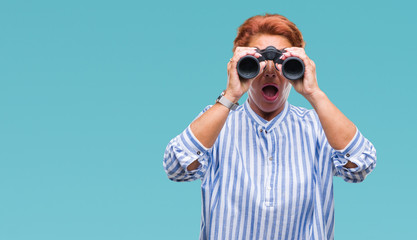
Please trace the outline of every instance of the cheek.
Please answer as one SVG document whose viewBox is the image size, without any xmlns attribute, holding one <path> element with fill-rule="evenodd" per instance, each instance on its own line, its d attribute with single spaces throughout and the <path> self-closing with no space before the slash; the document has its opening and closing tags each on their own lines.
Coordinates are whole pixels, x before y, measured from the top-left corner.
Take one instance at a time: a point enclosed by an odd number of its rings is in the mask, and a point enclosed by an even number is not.
<svg viewBox="0 0 417 240">
<path fill-rule="evenodd" d="M 284 96 L 287 98 L 289 94 L 292 87 L 292 86 L 291 84 L 287 82 L 287 83 L 283 85 L 282 94 Z"/>
<path fill-rule="evenodd" d="M 247 92 L 249 97 L 253 99 L 254 99 L 255 94 L 255 90 L 253 85 L 251 85 L 248 90 Z"/>
<path fill-rule="evenodd" d="M 253 96 L 256 92 L 256 88 L 257 89 L 261 86 L 258 86 L 258 84 L 257 79 L 254 79 L 254 80 L 249 87 L 248 91 L 248 95 L 249 94 Z"/>
</svg>

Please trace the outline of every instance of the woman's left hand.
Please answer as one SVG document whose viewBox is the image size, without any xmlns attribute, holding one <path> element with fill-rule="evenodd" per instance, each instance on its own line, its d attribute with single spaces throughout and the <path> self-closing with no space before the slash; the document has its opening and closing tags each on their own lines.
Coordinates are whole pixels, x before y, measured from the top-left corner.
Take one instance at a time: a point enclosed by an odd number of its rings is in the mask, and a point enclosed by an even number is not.
<svg viewBox="0 0 417 240">
<path fill-rule="evenodd" d="M 307 100 L 316 93 L 321 92 L 317 82 L 316 71 L 315 63 L 307 56 L 304 49 L 296 47 L 285 48 L 285 52 L 280 59 L 284 60 L 289 57 L 297 57 L 301 59 L 304 63 L 305 67 L 305 72 L 303 78 L 294 81 L 290 80 L 289 81 L 297 92 L 304 96 Z M 277 65 L 277 66 L 282 76 L 282 64 Z"/>
</svg>

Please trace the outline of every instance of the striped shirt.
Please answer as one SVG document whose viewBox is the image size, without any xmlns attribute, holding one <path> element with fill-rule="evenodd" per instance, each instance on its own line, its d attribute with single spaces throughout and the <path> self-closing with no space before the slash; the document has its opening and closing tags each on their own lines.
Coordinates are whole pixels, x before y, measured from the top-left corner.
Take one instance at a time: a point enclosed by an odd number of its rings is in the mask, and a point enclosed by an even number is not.
<svg viewBox="0 0 417 240">
<path fill-rule="evenodd" d="M 235 111 L 231 111 L 213 147 L 209 148 L 204 147 L 191 132 L 190 127 L 170 141 L 165 151 L 163 165 L 169 179 L 180 182 L 201 179 L 202 199 L 202 210 L 200 236 L 200 240 L 225 240 L 246 239 L 250 240 L 273 239 L 313 239 L 317 240 L 334 239 L 334 213 L 333 176 L 340 176 L 347 182 L 361 182 L 376 167 L 376 151 L 372 144 L 357 130 L 355 136 L 343 150 L 335 150 L 329 145 L 317 115 L 315 111 L 291 105 L 287 102 L 283 111 L 269 122 L 254 113 L 247 101 Z M 188 172 L 187 166 L 198 158 L 200 168 Z M 356 164 L 356 168 L 343 168 L 348 160 Z M 210 107 L 209 105 L 200 115 Z"/>
</svg>

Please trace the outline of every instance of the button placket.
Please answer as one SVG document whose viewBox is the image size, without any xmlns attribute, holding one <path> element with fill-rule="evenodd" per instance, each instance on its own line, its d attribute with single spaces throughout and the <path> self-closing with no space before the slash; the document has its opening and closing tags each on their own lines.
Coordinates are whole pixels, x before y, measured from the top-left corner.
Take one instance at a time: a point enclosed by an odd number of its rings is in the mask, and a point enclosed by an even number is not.
<svg viewBox="0 0 417 240">
<path fill-rule="evenodd" d="M 273 206 L 273 201 L 274 203 L 273 196 L 273 185 L 272 187 L 273 182 L 272 181 L 274 177 L 273 174 L 273 163 L 272 152 L 273 150 L 271 134 L 267 134 L 267 130 L 264 130 L 264 134 L 266 141 L 266 147 L 267 149 L 265 157 L 266 161 L 267 174 L 265 184 L 265 205 L 269 207 L 269 206 Z"/>
<path fill-rule="evenodd" d="M 276 131 L 271 130 L 268 135 L 269 143 L 268 161 L 270 166 L 270 178 L 269 180 L 270 184 L 269 186 L 271 190 L 270 191 L 270 197 L 269 202 L 270 200 L 270 206 L 274 206 L 274 202 L 276 201 L 276 196 L 278 189 L 276 185 L 277 183 L 277 178 L 280 176 L 277 176 L 277 168 L 279 163 L 277 157 L 276 152 L 277 142 L 276 135 Z"/>
</svg>

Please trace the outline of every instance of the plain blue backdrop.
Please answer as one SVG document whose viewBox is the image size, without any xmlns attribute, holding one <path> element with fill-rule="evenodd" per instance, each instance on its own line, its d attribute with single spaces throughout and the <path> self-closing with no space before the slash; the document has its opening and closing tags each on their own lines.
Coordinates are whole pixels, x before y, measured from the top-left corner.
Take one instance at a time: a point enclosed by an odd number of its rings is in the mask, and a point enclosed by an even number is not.
<svg viewBox="0 0 417 240">
<path fill-rule="evenodd" d="M 213 104 L 216 97 L 226 86 L 226 65 L 232 54 L 232 45 L 238 26 L 254 14 L 281 13 L 296 23 L 304 35 L 307 54 L 316 62 L 319 85 L 329 97 L 377 148 L 378 160 L 376 169 L 363 183 L 349 184 L 338 178 L 334 179 L 336 221 L 335 226 L 335 239 L 410 239 L 416 236 L 417 194 L 415 175 L 417 162 L 413 152 L 416 148 L 416 86 L 417 22 L 415 12 L 417 6 L 414 1 L 364 1 L 360 0 L 342 1 L 152 1 L 17 1 L 1 0 L 0 8 L 0 239 L 5 240 L 116 239 L 197 239 L 199 235 L 200 215 L 200 181 L 189 183 L 176 183 L 168 180 L 162 166 L 163 153 L 169 140 L 181 132 L 206 105 Z M 289 100 L 292 104 L 311 108 L 307 101 L 293 90 Z"/>
</svg>

